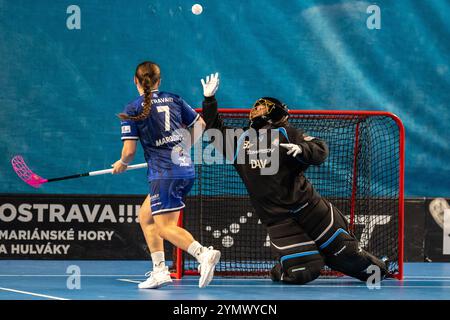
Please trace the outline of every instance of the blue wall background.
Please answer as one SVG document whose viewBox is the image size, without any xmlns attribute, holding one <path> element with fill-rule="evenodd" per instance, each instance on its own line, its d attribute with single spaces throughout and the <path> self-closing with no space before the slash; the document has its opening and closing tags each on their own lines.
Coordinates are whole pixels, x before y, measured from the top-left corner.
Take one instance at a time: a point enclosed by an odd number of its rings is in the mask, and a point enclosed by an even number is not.
<svg viewBox="0 0 450 320">
<path fill-rule="evenodd" d="M 202 98 L 200 78 L 215 70 L 221 72 L 221 86 L 218 96 L 222 107 L 249 107 L 258 96 L 267 95 L 278 96 L 293 109 L 362 109 L 391 111 L 400 116 L 406 126 L 406 196 L 450 196 L 450 150 L 448 142 L 450 127 L 450 70 L 450 4 L 447 0 L 423 1 L 273 1 L 268 0 L 248 1 L 231 0 L 217 1 L 201 1 L 205 12 L 197 17 L 189 10 L 196 1 L 178 0 L 155 1 L 89 0 L 64 1 L 45 0 L 0 0 L 0 192 L 85 193 L 146 193 L 145 171 L 134 172 L 121 176 L 103 176 L 51 184 L 35 191 L 20 181 L 10 167 L 9 161 L 14 154 L 22 154 L 33 169 L 45 178 L 107 167 L 119 157 L 121 147 L 119 122 L 115 116 L 136 94 L 132 79 L 135 66 L 143 60 L 150 59 L 160 63 L 163 73 L 162 90 L 178 93 L 194 106 L 200 106 Z M 76 3 L 81 9 L 81 30 L 66 29 L 67 7 Z M 368 30 L 366 8 L 375 3 L 381 8 L 381 30 Z"/>
</svg>

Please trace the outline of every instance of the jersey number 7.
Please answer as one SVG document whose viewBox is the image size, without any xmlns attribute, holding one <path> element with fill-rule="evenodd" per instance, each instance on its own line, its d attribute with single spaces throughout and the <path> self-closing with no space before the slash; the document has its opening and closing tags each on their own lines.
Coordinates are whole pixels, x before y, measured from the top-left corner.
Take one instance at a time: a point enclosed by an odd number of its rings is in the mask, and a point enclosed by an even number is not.
<svg viewBox="0 0 450 320">
<path fill-rule="evenodd" d="M 164 115 L 165 131 L 170 131 L 170 115 L 169 106 L 158 106 L 157 109 L 158 112 L 161 113 L 162 113 L 163 111 Z"/>
</svg>

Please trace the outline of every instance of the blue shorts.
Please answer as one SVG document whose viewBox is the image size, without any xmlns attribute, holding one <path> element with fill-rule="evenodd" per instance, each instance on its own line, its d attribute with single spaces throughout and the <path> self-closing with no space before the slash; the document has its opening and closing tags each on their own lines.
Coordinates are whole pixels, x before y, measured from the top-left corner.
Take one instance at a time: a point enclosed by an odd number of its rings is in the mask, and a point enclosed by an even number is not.
<svg viewBox="0 0 450 320">
<path fill-rule="evenodd" d="M 194 184 L 195 178 L 191 178 L 187 179 L 155 179 L 150 181 L 150 202 L 152 215 L 161 214 L 168 212 L 178 211 L 186 206 L 183 201 L 183 197 L 188 194 Z"/>
</svg>

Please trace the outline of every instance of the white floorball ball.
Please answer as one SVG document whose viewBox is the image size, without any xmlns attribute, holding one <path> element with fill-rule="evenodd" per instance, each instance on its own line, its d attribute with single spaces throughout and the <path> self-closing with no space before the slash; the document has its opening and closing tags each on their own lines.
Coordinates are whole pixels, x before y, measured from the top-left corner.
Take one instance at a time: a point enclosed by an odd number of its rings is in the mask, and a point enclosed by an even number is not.
<svg viewBox="0 0 450 320">
<path fill-rule="evenodd" d="M 193 14 L 198 15 L 200 15 L 202 13 L 203 9 L 203 7 L 199 4 L 194 4 L 191 9 Z"/>
</svg>

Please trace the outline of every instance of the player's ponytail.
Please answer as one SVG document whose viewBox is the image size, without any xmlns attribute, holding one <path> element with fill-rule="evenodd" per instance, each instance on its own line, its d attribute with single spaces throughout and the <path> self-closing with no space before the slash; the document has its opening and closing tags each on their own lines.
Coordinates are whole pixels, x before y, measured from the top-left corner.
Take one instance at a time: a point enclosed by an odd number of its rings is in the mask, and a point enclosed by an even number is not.
<svg viewBox="0 0 450 320">
<path fill-rule="evenodd" d="M 138 115 L 134 116 L 130 116 L 124 113 L 119 114 L 119 118 L 122 120 L 129 120 L 138 121 L 146 119 L 149 115 L 151 111 L 152 90 L 153 90 L 160 79 L 160 69 L 158 65 L 152 62 L 147 61 L 147 62 L 140 63 L 136 69 L 135 76 L 140 85 L 144 91 L 144 96 L 142 110 Z"/>
</svg>

